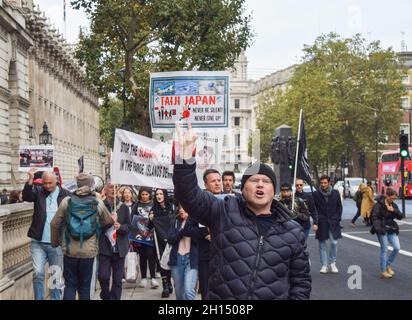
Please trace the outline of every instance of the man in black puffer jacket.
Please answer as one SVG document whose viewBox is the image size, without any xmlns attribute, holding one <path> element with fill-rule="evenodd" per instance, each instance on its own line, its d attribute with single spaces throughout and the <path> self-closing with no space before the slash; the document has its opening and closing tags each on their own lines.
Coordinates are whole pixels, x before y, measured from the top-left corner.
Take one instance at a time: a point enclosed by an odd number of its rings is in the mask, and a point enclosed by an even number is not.
<svg viewBox="0 0 412 320">
<path fill-rule="evenodd" d="M 180 153 L 174 168 L 173 180 L 175 188 L 175 196 L 192 218 L 209 227 L 211 231 L 210 273 L 208 298 L 213 300 L 218 299 L 309 299 L 311 288 L 311 276 L 303 231 L 300 225 L 291 219 L 289 210 L 285 208 L 274 199 L 276 180 L 273 170 L 264 164 L 257 163 L 247 169 L 242 179 L 242 196 L 226 196 L 223 200 L 215 197 L 209 192 L 201 190 L 198 186 L 195 170 L 196 166 L 192 158 L 192 154 L 197 138 L 190 126 L 188 132 L 182 133 L 179 125 L 177 125 Z"/>
</svg>

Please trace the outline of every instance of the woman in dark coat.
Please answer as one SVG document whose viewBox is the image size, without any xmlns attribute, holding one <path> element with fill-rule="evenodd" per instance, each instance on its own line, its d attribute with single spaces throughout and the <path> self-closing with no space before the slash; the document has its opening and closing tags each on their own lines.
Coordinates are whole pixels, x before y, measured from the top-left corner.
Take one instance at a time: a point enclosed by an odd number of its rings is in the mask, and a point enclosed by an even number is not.
<svg viewBox="0 0 412 320">
<path fill-rule="evenodd" d="M 166 246 L 167 242 L 168 233 L 173 222 L 175 218 L 174 205 L 168 200 L 168 194 L 167 190 L 161 189 L 156 189 L 155 194 L 154 200 L 154 204 L 150 213 L 149 218 L 149 222 L 148 226 L 150 229 L 154 227 L 157 246 L 158 252 L 157 252 L 159 261 L 162 256 Z M 171 271 L 160 268 L 160 272 L 162 279 L 162 283 L 163 289 L 162 294 L 162 298 L 167 298 L 173 292 L 173 288 L 171 282 Z"/>
<path fill-rule="evenodd" d="M 392 278 L 395 274 L 391 266 L 396 256 L 400 250 L 400 245 L 398 236 L 399 232 L 399 225 L 393 220 L 396 219 L 401 220 L 403 216 L 395 202 L 397 195 L 396 191 L 391 188 L 387 188 L 385 197 L 380 197 L 374 206 L 372 212 L 372 224 L 371 233 L 374 234 L 376 233 L 381 246 L 380 257 L 380 265 L 381 271 L 380 276 L 385 279 Z M 391 253 L 388 258 L 387 253 L 388 242 L 392 245 L 393 249 L 392 253 Z"/>
</svg>

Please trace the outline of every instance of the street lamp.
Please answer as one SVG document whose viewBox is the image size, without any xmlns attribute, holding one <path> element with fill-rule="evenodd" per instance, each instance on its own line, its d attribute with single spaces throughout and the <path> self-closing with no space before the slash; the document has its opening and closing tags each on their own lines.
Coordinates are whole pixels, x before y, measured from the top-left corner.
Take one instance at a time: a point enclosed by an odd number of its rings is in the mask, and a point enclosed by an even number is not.
<svg viewBox="0 0 412 320">
<path fill-rule="evenodd" d="M 341 164 L 342 175 L 343 185 L 343 198 L 345 198 L 346 194 L 346 187 L 345 174 L 346 160 L 345 153 L 342 153 L 341 156 L 340 160 Z"/>
<path fill-rule="evenodd" d="M 52 134 L 48 132 L 48 127 L 46 123 L 47 122 L 44 122 L 43 129 L 42 133 L 39 136 L 39 144 L 43 144 L 45 145 L 52 144 Z"/>
<path fill-rule="evenodd" d="M 123 117 L 122 126 L 124 130 L 126 127 L 126 68 L 124 67 L 119 70 L 123 83 L 122 95 L 123 105 Z"/>
</svg>

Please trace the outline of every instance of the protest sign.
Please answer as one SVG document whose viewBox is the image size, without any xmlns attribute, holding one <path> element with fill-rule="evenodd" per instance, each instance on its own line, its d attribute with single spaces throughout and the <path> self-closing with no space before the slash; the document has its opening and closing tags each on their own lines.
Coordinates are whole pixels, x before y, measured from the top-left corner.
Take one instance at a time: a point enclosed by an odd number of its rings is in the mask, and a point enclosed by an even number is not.
<svg viewBox="0 0 412 320">
<path fill-rule="evenodd" d="M 112 183 L 116 184 L 120 184 L 144 186 L 156 188 L 173 189 L 172 177 L 173 169 L 171 163 L 172 145 L 170 144 L 155 140 L 120 129 L 116 129 L 115 134 L 112 169 Z"/>
<path fill-rule="evenodd" d="M 212 129 L 229 127 L 229 72 L 174 72 L 152 73 L 150 81 L 150 96 L 149 109 L 152 132 L 165 132 L 169 131 L 175 127 L 175 122 L 183 119 L 191 123 L 193 128 Z"/>
<path fill-rule="evenodd" d="M 23 172 L 27 172 L 30 168 L 34 167 L 41 171 L 53 171 L 54 155 L 54 147 L 49 145 L 24 145 L 19 147 L 19 171 Z"/>
</svg>

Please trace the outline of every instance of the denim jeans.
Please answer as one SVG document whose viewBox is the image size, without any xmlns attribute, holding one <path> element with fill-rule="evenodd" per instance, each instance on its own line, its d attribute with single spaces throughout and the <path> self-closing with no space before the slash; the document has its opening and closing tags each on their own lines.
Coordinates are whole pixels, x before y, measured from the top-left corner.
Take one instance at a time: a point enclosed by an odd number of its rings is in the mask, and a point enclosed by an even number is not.
<svg viewBox="0 0 412 320">
<path fill-rule="evenodd" d="M 304 232 L 305 240 L 306 242 L 310 233 L 311 227 L 311 226 L 307 227 L 309 228 L 304 229 Z"/>
<path fill-rule="evenodd" d="M 78 258 L 74 258 L 64 255 L 64 265 L 63 274 L 65 282 L 63 300 L 75 300 L 78 292 L 80 300 L 90 300 L 91 296 L 90 293 L 92 276 L 93 272 L 94 258 L 82 259 Z"/>
<path fill-rule="evenodd" d="M 378 239 L 380 243 L 381 248 L 380 253 L 380 264 L 381 272 L 385 272 L 388 266 L 390 266 L 393 262 L 397 254 L 399 253 L 400 249 L 400 244 L 398 236 L 396 233 L 387 233 L 384 235 L 378 235 Z M 392 244 L 393 249 L 392 253 L 391 253 L 388 258 L 387 253 L 388 247 L 388 243 Z"/>
<path fill-rule="evenodd" d="M 31 251 L 33 270 L 33 282 L 34 296 L 35 300 L 44 300 L 45 290 L 44 286 L 45 278 L 45 266 L 48 261 L 49 267 L 48 271 L 54 279 L 55 281 L 49 281 L 50 286 L 50 296 L 52 300 L 60 300 L 61 294 L 61 287 L 62 285 L 60 281 L 63 264 L 62 258 L 63 258 L 61 247 L 54 248 L 48 243 L 43 243 L 36 240 L 32 240 L 31 245 Z"/>
<path fill-rule="evenodd" d="M 338 240 L 333 238 L 331 231 L 329 231 L 329 238 L 330 246 L 329 255 L 327 252 L 327 247 L 326 242 L 327 240 L 323 241 L 319 241 L 320 260 L 322 266 L 326 266 L 329 264 L 335 263 L 336 262 L 337 252 L 337 246 Z"/>
<path fill-rule="evenodd" d="M 189 254 L 182 256 L 179 254 L 177 254 L 177 266 L 171 266 L 172 275 L 174 282 L 175 286 L 176 298 L 178 300 L 194 300 L 196 296 L 196 291 L 195 289 L 197 280 L 197 276 L 198 270 L 190 267 L 190 258 Z"/>
</svg>

